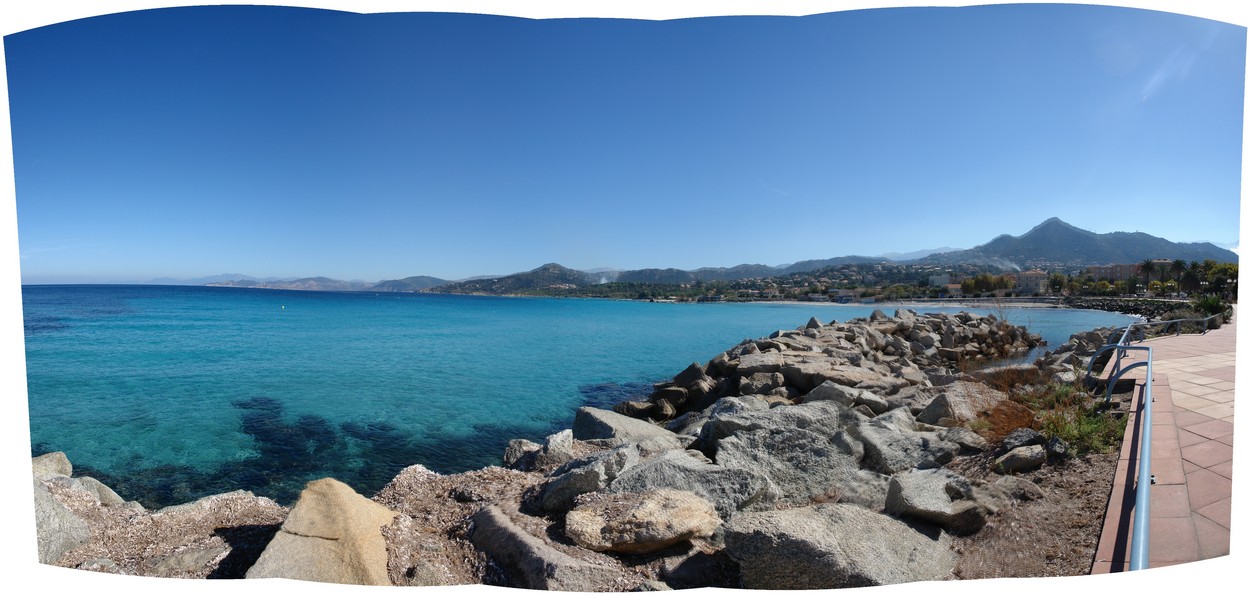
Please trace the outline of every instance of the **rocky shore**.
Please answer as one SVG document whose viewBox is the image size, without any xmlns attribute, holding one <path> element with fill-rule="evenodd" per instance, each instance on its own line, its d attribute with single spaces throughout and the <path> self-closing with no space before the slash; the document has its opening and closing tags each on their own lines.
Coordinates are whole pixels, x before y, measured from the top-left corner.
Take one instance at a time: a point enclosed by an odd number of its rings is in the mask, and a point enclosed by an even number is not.
<svg viewBox="0 0 1250 595">
<path fill-rule="evenodd" d="M 116 574 L 184 578 L 286 578 L 334 583 L 408 586 L 479 584 L 566 591 L 624 591 L 714 587 L 766 589 L 841 588 L 957 578 L 961 541 L 980 532 L 996 515 L 1020 503 L 1047 497 L 1047 490 L 1028 480 L 1031 471 L 1066 458 L 1067 446 L 1032 429 L 1027 418 L 1016 424 L 985 423 L 1014 404 L 996 387 L 1004 374 L 1021 386 L 1071 381 L 1110 330 L 1085 332 L 1029 365 L 986 369 L 985 363 L 1035 348 L 1041 338 L 992 316 L 897 312 L 836 324 L 812 319 L 801 328 L 743 342 L 703 364 L 692 364 L 641 401 L 620 404 L 615 411 L 582 407 L 572 427 L 536 442 L 512 440 L 497 467 L 444 476 L 414 464 L 369 498 L 331 477 L 309 483 L 291 508 L 241 490 L 149 512 L 90 477 L 77 477 L 63 453 L 48 453 L 32 460 L 40 563 Z M 983 461 L 988 474 L 960 473 L 971 461 Z"/>
<path fill-rule="evenodd" d="M 1148 321 L 1161 320 L 1166 314 L 1178 310 L 1187 309 L 1191 307 L 1190 301 L 1141 298 L 1104 298 L 1071 296 L 1064 299 L 1064 304 L 1070 307 L 1084 309 L 1099 310 L 1143 317 Z"/>
</svg>

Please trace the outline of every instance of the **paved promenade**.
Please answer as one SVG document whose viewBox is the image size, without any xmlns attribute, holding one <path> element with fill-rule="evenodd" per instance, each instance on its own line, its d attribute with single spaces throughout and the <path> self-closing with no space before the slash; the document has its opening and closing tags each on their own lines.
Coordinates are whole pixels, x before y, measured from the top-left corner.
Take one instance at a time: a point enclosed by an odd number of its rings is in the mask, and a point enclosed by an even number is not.
<svg viewBox="0 0 1250 595">
<path fill-rule="evenodd" d="M 1154 363 L 1152 443 L 1152 472 L 1157 481 L 1151 489 L 1149 569 L 1229 555 L 1230 549 L 1236 326 L 1237 314 L 1233 322 L 1203 335 L 1184 335 L 1154 339 L 1138 344 L 1153 347 Z M 1101 538 L 1091 573 L 1095 574 L 1128 571 L 1135 489 L 1130 483 L 1138 472 L 1135 456 L 1140 436 L 1135 417 L 1130 416 Z M 1139 382 L 1136 399 L 1141 399 L 1141 382 L 1146 374 L 1144 368 L 1135 371 Z M 1145 353 L 1137 352 L 1125 364 L 1144 360 Z M 1135 400 L 1133 411 L 1139 410 Z"/>
</svg>

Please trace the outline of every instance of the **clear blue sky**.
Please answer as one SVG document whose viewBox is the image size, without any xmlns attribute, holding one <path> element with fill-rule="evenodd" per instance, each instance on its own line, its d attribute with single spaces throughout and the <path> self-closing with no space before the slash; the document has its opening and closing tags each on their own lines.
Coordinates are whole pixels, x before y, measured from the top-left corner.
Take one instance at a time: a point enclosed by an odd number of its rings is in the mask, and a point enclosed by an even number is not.
<svg viewBox="0 0 1250 595">
<path fill-rule="evenodd" d="M 1001 232 L 1019 235 L 1052 215 L 1094 232 L 1141 231 L 1176 241 L 1238 242 L 1247 29 L 1238 24 L 1139 9 L 1070 5 L 1001 5 L 964 8 L 898 8 L 795 17 L 716 17 L 661 21 L 610 19 L 537 20 L 494 16 L 411 13 L 365 15 L 299 8 L 237 7 L 172 8 L 101 16 L 12 33 L 5 38 L 21 272 L 24 282 L 126 281 L 232 273 L 285 277 L 320 275 L 373 281 L 425 274 L 450 279 L 527 270 L 549 261 L 580 269 L 727 266 L 983 244 Z"/>
</svg>

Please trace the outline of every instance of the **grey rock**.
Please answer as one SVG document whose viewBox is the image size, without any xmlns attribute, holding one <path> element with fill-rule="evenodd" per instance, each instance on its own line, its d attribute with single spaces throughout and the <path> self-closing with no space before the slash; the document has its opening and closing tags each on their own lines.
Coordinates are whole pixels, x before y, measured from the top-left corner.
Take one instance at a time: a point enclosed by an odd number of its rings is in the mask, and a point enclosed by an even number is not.
<svg viewBox="0 0 1250 595">
<path fill-rule="evenodd" d="M 825 381 L 808 392 L 803 398 L 804 402 L 825 401 L 832 401 L 840 403 L 848 407 L 853 407 L 857 405 L 863 405 L 867 407 L 875 414 L 882 414 L 891 408 L 888 400 L 868 390 L 838 384 L 832 381 Z"/>
<path fill-rule="evenodd" d="M 1007 435 L 1003 440 L 1000 446 L 1000 452 L 1007 452 L 1025 446 L 1038 445 L 1042 445 L 1046 444 L 1046 437 L 1038 431 L 1027 428 L 1018 428 Z"/>
<path fill-rule="evenodd" d="M 769 373 L 778 372 L 785 363 L 785 359 L 778 353 L 758 353 L 742 355 L 739 359 L 737 369 L 737 373 L 743 377 L 758 373 Z"/>
<path fill-rule="evenodd" d="M 590 563 L 565 554 L 539 538 L 527 532 L 510 519 L 510 513 L 495 505 L 489 505 L 472 516 L 468 538 L 473 545 L 505 569 L 516 586 L 531 589 L 588 592 L 617 590 L 612 588 L 622 574 L 610 566 Z"/>
<path fill-rule="evenodd" d="M 48 479 L 55 476 L 64 476 L 68 477 L 73 475 L 73 467 L 64 452 L 57 451 L 38 456 L 32 459 L 32 467 L 34 476 L 40 479 Z"/>
<path fill-rule="evenodd" d="M 681 387 L 688 387 L 704 380 L 709 379 L 702 366 L 697 363 L 691 363 L 686 369 L 674 377 L 674 383 Z"/>
<path fill-rule="evenodd" d="M 740 384 L 739 389 L 740 394 L 766 394 L 773 390 L 782 386 L 785 381 L 784 377 L 779 373 L 756 373 L 744 378 Z"/>
<path fill-rule="evenodd" d="M 538 498 L 538 507 L 545 511 L 552 512 L 570 509 L 578 495 L 603 490 L 623 471 L 638 463 L 639 458 L 636 446 L 629 444 L 623 444 L 611 450 L 598 452 L 572 461 L 555 470 L 541 489 Z"/>
<path fill-rule="evenodd" d="M 781 500 L 793 504 L 805 504 L 817 497 L 836 496 L 838 501 L 859 504 L 868 508 L 880 508 L 885 502 L 886 476 L 858 468 L 863 449 L 843 434 L 843 439 L 835 441 L 825 435 L 799 428 L 780 428 L 741 432 L 720 441 L 716 462 L 723 467 L 757 471 L 767 476 L 779 491 Z"/>
<path fill-rule="evenodd" d="M 210 566 L 215 567 L 217 562 L 224 558 L 230 550 L 224 546 L 208 546 L 184 549 L 168 555 L 158 556 L 145 559 L 141 564 L 142 576 L 151 576 L 173 578 L 177 578 L 188 573 L 198 572 Z"/>
<path fill-rule="evenodd" d="M 1049 456 L 1060 458 L 1066 457 L 1068 454 L 1069 445 L 1063 440 L 1057 436 L 1049 439 L 1046 443 L 1046 449 Z"/>
<path fill-rule="evenodd" d="M 566 429 L 546 437 L 543 447 L 535 454 L 535 465 L 541 468 L 562 465 L 574 459 L 573 442 L 573 434 L 571 430 Z"/>
<path fill-rule="evenodd" d="M 33 477 L 34 497 L 34 506 L 39 562 L 45 564 L 53 564 L 70 551 L 88 542 L 90 538 L 90 529 L 86 523 L 53 497 L 44 484 L 37 478 Z"/>
<path fill-rule="evenodd" d="M 1045 493 L 1041 488 L 1031 481 L 1020 477 L 1007 475 L 999 478 L 992 485 L 1001 490 L 1006 495 L 1011 498 L 1016 500 L 1027 501 L 1038 500 L 1045 497 Z"/>
<path fill-rule="evenodd" d="M 778 490 L 767 477 L 756 471 L 744 469 L 732 469 L 700 461 L 683 451 L 667 451 L 624 470 L 603 491 L 607 493 L 640 492 L 665 488 L 692 492 L 706 499 L 714 505 L 722 519 L 728 518 L 738 511 L 775 502 L 780 495 Z"/>
<path fill-rule="evenodd" d="M 543 445 L 524 439 L 511 439 L 508 444 L 503 455 L 503 462 L 505 467 L 513 469 L 524 470 L 530 470 L 533 466 L 534 454 L 542 450 Z"/>
<path fill-rule="evenodd" d="M 715 456 L 718 441 L 742 431 L 783 428 L 807 429 L 830 437 L 840 429 L 861 419 L 861 415 L 834 401 L 816 401 L 790 406 L 781 406 L 768 409 L 734 410 L 724 410 L 712 414 L 701 429 L 699 441 L 703 451 L 711 456 Z"/>
<path fill-rule="evenodd" d="M 992 468 L 999 473 L 1013 473 L 1033 470 L 1044 464 L 1047 458 L 1047 453 L 1045 447 L 1041 445 L 1031 445 L 1016 448 L 996 459 Z"/>
<path fill-rule="evenodd" d="M 572 430 L 572 437 L 579 440 L 620 438 L 627 441 L 640 442 L 648 438 L 653 450 L 680 449 L 684 446 L 673 433 L 659 426 L 610 411 L 588 407 L 582 407 L 577 410 Z"/>
<path fill-rule="evenodd" d="M 958 444 L 960 448 L 960 454 L 974 454 L 983 452 L 989 449 L 989 444 L 985 439 L 975 432 L 967 428 L 961 427 L 950 427 L 942 432 L 939 436 L 943 439 Z"/>
<path fill-rule="evenodd" d="M 105 506 L 121 506 L 125 504 L 125 500 L 109 487 L 96 479 L 91 477 L 85 476 L 78 478 L 83 488 L 92 493 L 99 502 Z"/>
<path fill-rule="evenodd" d="M 943 440 L 935 433 L 906 430 L 894 425 L 876 423 L 891 414 L 885 414 L 870 421 L 848 427 L 848 434 L 863 443 L 865 452 L 864 463 L 867 468 L 885 474 L 890 475 L 915 468 L 920 469 L 941 467 L 952 460 L 960 452 L 957 444 Z M 897 409 L 890 412 L 901 411 Z"/>
<path fill-rule="evenodd" d="M 956 561 L 945 535 L 928 536 L 896 519 L 850 504 L 826 504 L 817 506 L 775 511 L 742 513 L 730 520 L 725 529 L 725 552 L 739 564 L 742 583 L 748 589 L 792 590 L 801 589 L 828 589 L 872 586 L 948 578 Z"/>
<path fill-rule="evenodd" d="M 933 523 L 955 535 L 971 535 L 984 527 L 987 519 L 987 510 L 972 501 L 964 498 L 972 492 L 967 480 L 943 469 L 930 469 L 897 474 L 890 479 L 884 511 L 897 516 L 911 518 Z"/>
</svg>

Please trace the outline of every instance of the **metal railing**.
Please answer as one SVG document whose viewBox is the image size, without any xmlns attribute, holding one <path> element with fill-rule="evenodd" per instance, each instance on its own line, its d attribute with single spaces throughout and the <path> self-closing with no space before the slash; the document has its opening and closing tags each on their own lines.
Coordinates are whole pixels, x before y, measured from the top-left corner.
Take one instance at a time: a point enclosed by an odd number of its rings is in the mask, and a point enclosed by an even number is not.
<svg viewBox="0 0 1250 595">
<path fill-rule="evenodd" d="M 1146 327 L 1164 325 L 1163 334 L 1170 334 L 1169 329 L 1175 324 L 1176 335 L 1181 334 L 1182 322 L 1202 323 L 1202 335 L 1209 330 L 1211 321 L 1218 318 L 1222 325 L 1223 315 L 1215 315 L 1202 319 L 1184 319 L 1130 324 L 1126 327 L 1117 343 L 1105 345 L 1092 356 L 1087 367 L 1086 382 L 1091 380 L 1095 363 L 1102 354 L 1112 349 L 1116 352 L 1112 361 L 1107 362 L 1112 366 L 1107 382 L 1105 403 L 1109 403 L 1115 386 L 1127 372 L 1142 367 L 1146 367 L 1146 372 L 1138 423 L 1141 428 L 1134 508 L 1135 512 L 1130 550 L 1129 570 L 1140 570 L 1148 568 L 1149 545 L 1150 487 L 1154 482 L 1151 466 L 1153 354 L 1151 347 L 1130 345 L 1133 340 L 1142 341 L 1147 340 Z M 1130 351 L 1144 351 L 1147 359 L 1121 367 L 1124 355 Z"/>
</svg>

